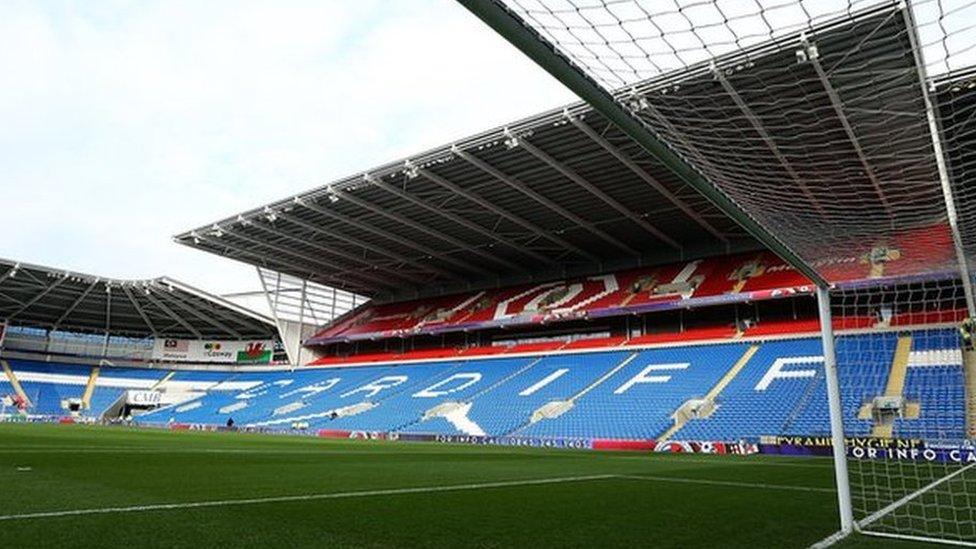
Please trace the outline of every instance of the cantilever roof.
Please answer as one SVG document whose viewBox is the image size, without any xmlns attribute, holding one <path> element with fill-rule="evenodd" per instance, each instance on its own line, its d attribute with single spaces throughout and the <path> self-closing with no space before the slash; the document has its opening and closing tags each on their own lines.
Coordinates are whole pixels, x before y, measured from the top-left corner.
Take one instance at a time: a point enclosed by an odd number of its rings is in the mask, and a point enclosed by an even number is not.
<svg viewBox="0 0 976 549">
<path fill-rule="evenodd" d="M 277 330 L 271 319 L 178 281 L 165 277 L 143 280 L 120 280 L 0 259 L 0 321 L 7 321 L 12 324 L 66 331 L 93 332 L 132 337 L 160 337 L 198 339 L 269 339 L 276 336 Z"/>
<path fill-rule="evenodd" d="M 496 129 L 177 235 L 178 243 L 376 298 L 401 298 L 569 276 L 760 247 L 739 226 L 586 104 L 575 104 Z M 740 154 L 753 169 L 734 173 L 742 182 L 735 197 L 745 202 L 756 201 L 749 179 L 764 179 L 766 188 L 781 187 L 788 199 L 770 200 L 749 211 L 771 224 L 765 210 L 775 211 L 773 229 L 782 234 L 800 231 L 812 238 L 798 251 L 810 263 L 827 261 L 837 247 L 880 245 L 892 226 L 906 232 L 946 223 L 933 155 L 921 154 L 931 143 L 920 92 L 924 89 L 903 18 L 895 16 L 894 6 L 881 6 L 837 22 L 640 83 L 632 92 L 652 103 L 665 93 L 683 132 L 661 130 L 677 149 L 689 146 L 681 140 L 710 143 L 708 169 L 732 142 L 715 136 L 738 136 L 740 148 L 726 150 L 725 155 Z M 866 95 L 855 110 L 859 128 L 886 128 L 884 136 L 859 136 L 850 131 L 850 118 L 830 79 L 796 63 L 797 47 L 814 38 L 824 59 L 842 58 L 844 65 L 898 76 L 883 92 L 906 112 L 893 116 Z M 870 204 L 885 204 L 889 212 L 851 215 L 851 210 L 833 206 L 847 197 L 870 197 Z M 884 55 L 860 45 L 866 32 Z M 775 102 L 757 92 L 749 96 L 744 90 L 776 90 Z M 846 232 L 830 231 L 837 224 L 854 227 Z M 728 174 L 706 170 L 708 177 L 721 178 Z M 797 127 L 819 129 L 795 136 Z M 899 137 L 879 144 L 873 141 L 895 134 Z"/>
<path fill-rule="evenodd" d="M 203 250 L 372 297 L 421 295 L 603 271 L 759 247 L 734 223 L 586 105 L 574 104 L 449 144 L 178 235 L 175 241 Z"/>
</svg>

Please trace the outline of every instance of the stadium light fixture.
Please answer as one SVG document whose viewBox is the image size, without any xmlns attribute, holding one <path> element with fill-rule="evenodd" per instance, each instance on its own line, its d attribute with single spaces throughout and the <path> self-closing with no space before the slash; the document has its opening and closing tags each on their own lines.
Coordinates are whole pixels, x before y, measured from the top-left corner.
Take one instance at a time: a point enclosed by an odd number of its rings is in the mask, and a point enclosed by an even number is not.
<svg viewBox="0 0 976 549">
<path fill-rule="evenodd" d="M 509 128 L 505 128 L 503 131 L 505 138 L 504 143 L 507 149 L 513 149 L 519 146 L 519 139 Z"/>
<path fill-rule="evenodd" d="M 416 179 L 420 175 L 418 167 L 411 162 L 410 160 L 406 160 L 404 164 L 405 168 L 403 174 L 409 179 Z"/>
</svg>

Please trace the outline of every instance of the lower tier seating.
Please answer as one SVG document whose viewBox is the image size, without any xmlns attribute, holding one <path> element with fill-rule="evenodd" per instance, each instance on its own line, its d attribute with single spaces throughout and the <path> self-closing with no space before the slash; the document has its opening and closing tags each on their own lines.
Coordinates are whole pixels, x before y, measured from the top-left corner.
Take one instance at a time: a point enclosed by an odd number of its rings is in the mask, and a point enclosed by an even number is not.
<svg viewBox="0 0 976 549">
<path fill-rule="evenodd" d="M 96 415 L 118 400 L 126 388 L 149 387 L 156 383 L 192 385 L 188 399 L 139 416 L 136 421 L 149 424 L 188 423 L 223 425 L 232 417 L 237 425 L 289 430 L 299 423 L 311 429 L 469 435 L 583 438 L 656 439 L 666 434 L 675 440 L 734 440 L 777 434 L 824 435 L 830 432 L 821 346 L 819 338 L 799 337 L 758 341 L 703 344 L 686 343 L 643 350 L 624 348 L 512 357 L 451 358 L 418 363 L 268 372 L 173 372 L 112 369 L 98 376 L 87 415 Z M 837 354 L 846 432 L 850 435 L 871 435 L 883 421 L 875 413 L 875 398 L 887 395 L 904 404 L 884 426 L 896 437 L 959 439 L 965 435 L 965 384 L 958 336 L 952 329 L 848 335 L 837 339 Z M 33 405 L 32 414 L 62 415 L 62 400 L 82 397 L 90 372 L 89 367 L 9 361 Z M 10 383 L 2 383 L 0 393 L 13 391 Z"/>
</svg>

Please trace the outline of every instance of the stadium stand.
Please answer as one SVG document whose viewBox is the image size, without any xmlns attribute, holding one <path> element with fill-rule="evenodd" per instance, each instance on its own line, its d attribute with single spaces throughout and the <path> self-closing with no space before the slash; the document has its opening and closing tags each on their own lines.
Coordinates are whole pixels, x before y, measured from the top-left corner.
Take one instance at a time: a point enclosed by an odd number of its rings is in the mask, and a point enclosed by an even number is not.
<svg viewBox="0 0 976 549">
<path fill-rule="evenodd" d="M 951 330 L 930 331 L 923 337 L 913 338 L 911 352 L 908 362 L 903 394 L 908 402 L 919 404 L 919 414 L 917 418 L 895 418 L 894 423 L 894 434 L 901 437 L 934 439 L 957 440 L 965 437 L 965 390 L 962 357 L 958 332 Z"/>
<path fill-rule="evenodd" d="M 672 413 L 688 399 L 704 395 L 742 354 L 747 346 L 743 344 L 727 344 L 697 347 L 679 347 L 650 350 L 638 353 L 623 367 L 577 400 L 572 409 L 555 419 L 538 421 L 524 430 L 524 434 L 534 436 L 564 436 L 588 438 L 647 439 L 656 438 L 670 427 Z"/>
<path fill-rule="evenodd" d="M 223 424 L 231 417 L 240 426 L 290 430 L 298 423 L 311 430 L 572 438 L 710 440 L 739 440 L 777 434 L 827 435 L 829 431 L 820 343 L 815 337 L 776 337 L 711 343 L 677 342 L 648 349 L 594 349 L 587 352 L 543 352 L 525 356 L 433 359 L 417 364 L 387 364 L 337 368 L 314 368 L 291 372 L 175 372 L 173 379 L 207 381 L 211 386 L 196 398 L 143 414 L 136 421 L 147 424 Z M 946 329 L 915 338 L 903 393 L 909 401 L 921 403 L 919 417 L 895 419 L 896 436 L 935 438 L 961 437 L 964 426 L 964 387 L 958 337 Z M 843 409 L 851 435 L 869 435 L 874 421 L 862 415 L 864 406 L 885 392 L 899 340 L 918 332 L 857 333 L 839 338 L 839 346 L 871 350 L 872 360 L 838 364 L 844 391 Z M 51 396 L 45 396 L 44 409 L 55 407 Z"/>
<path fill-rule="evenodd" d="M 754 253 L 609 274 L 575 280 L 518 286 L 433 299 L 364 306 L 313 336 L 305 343 L 312 345 L 415 334 L 440 333 L 498 326 L 528 325 L 569 318 L 617 316 L 654 310 L 666 310 L 714 301 L 730 302 L 763 299 L 811 291 L 808 280 L 770 253 Z"/>
</svg>

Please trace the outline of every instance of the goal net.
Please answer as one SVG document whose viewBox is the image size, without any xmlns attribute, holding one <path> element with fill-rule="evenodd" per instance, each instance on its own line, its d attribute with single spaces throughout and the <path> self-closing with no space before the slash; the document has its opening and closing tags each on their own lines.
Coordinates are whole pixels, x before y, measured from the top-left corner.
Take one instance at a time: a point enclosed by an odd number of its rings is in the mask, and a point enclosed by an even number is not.
<svg viewBox="0 0 976 549">
<path fill-rule="evenodd" d="M 828 335 L 836 348 L 840 409 L 848 440 L 847 457 L 837 471 L 849 470 L 850 498 L 841 497 L 841 509 L 852 510 L 859 530 L 885 535 L 976 543 L 972 500 L 976 468 L 946 455 L 963 455 L 972 436 L 970 382 L 963 330 L 974 315 L 971 262 L 976 254 L 976 24 L 975 0 L 458 0 L 644 146 L 661 165 L 707 196 L 764 243 L 829 291 L 837 333 Z M 829 424 L 827 383 L 809 403 L 823 413 L 797 415 L 793 434 L 841 434 Z M 864 446 L 908 445 L 919 451 L 863 454 L 857 440 Z"/>
<path fill-rule="evenodd" d="M 852 507 L 858 528 L 865 533 L 914 539 L 976 543 L 976 451 L 970 442 L 976 432 L 976 401 L 972 391 L 976 361 L 973 357 L 964 292 L 959 279 L 949 276 L 886 286 L 850 287 L 838 289 L 831 295 L 837 362 Z M 802 434 L 829 434 L 823 414 L 812 410 L 804 414 L 808 424 L 793 426 Z M 817 401 L 826 406 L 825 393 Z"/>
</svg>

